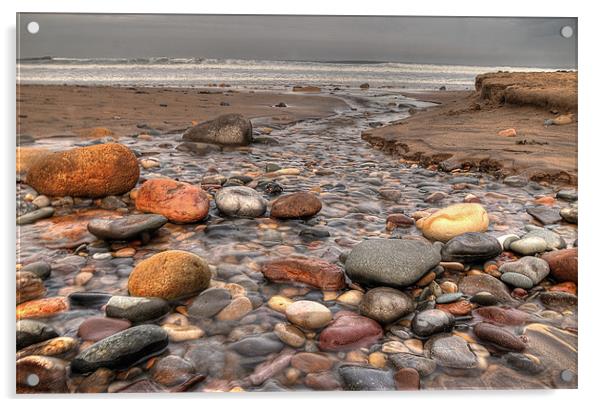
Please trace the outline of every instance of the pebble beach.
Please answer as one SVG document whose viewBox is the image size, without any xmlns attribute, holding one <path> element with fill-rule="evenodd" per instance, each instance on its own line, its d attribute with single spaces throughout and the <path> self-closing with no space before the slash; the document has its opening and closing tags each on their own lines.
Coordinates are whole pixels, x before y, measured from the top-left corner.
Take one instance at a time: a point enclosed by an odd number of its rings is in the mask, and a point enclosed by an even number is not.
<svg viewBox="0 0 602 407">
<path fill-rule="evenodd" d="M 578 200 L 576 158 L 576 118 L 571 104 L 517 106 L 470 90 L 446 90 L 443 81 L 441 90 L 410 93 L 382 85 L 301 84 L 275 89 L 215 83 L 196 88 L 19 84 L 17 91 L 17 143 L 16 388 L 18 393 L 106 393 L 489 389 L 546 389 L 578 387 Z M 559 164 L 563 171 L 553 172 L 554 155 L 508 166 L 505 154 L 493 169 L 435 149 L 416 158 L 419 143 L 446 137 L 440 129 L 456 126 L 448 121 L 474 116 L 473 135 L 505 141 L 494 146 L 504 153 L 543 140 L 575 154 Z M 521 129 L 521 120 L 490 122 L 495 109 L 530 119 Z M 479 108 L 461 110 L 466 104 L 479 103 Z M 457 92 L 453 98 L 431 96 Z M 416 127 L 426 129 L 422 140 Z"/>
</svg>

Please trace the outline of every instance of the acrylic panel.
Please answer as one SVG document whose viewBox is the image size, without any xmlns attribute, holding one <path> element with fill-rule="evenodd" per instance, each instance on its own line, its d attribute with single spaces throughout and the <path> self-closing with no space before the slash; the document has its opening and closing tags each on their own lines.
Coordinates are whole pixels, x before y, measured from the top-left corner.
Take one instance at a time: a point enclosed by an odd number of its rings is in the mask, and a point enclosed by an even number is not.
<svg viewBox="0 0 602 407">
<path fill-rule="evenodd" d="M 16 257 L 16 393 L 104 393 L 442 390 L 446 389 L 552 389 L 577 387 L 578 288 L 577 97 L 577 18 L 489 18 L 374 16 L 54 14 L 17 14 Z"/>
</svg>

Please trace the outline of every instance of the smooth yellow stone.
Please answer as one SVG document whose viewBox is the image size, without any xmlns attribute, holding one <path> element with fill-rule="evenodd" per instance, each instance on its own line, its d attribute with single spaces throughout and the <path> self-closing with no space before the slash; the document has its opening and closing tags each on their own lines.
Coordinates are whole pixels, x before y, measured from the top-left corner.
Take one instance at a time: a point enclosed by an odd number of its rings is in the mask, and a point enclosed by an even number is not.
<svg viewBox="0 0 602 407">
<path fill-rule="evenodd" d="M 370 354 L 368 360 L 370 364 L 371 365 L 377 368 L 384 368 L 386 364 L 387 359 L 385 354 L 381 352 L 375 352 Z"/>
<path fill-rule="evenodd" d="M 417 220 L 416 225 L 428 239 L 446 242 L 452 238 L 468 232 L 485 232 L 489 225 L 489 219 L 486 211 L 480 204 L 474 203 L 460 203 L 441 209 L 429 216 Z"/>
<path fill-rule="evenodd" d="M 412 353 L 420 355 L 423 354 L 423 342 L 418 339 L 408 339 L 403 342 L 404 344 Z"/>
<path fill-rule="evenodd" d="M 241 296 L 235 298 L 223 309 L 214 317 L 220 321 L 233 321 L 238 320 L 253 310 L 253 307 L 251 302 L 247 297 Z"/>
<path fill-rule="evenodd" d="M 229 291 L 232 298 L 236 298 L 238 297 L 245 296 L 246 292 L 245 288 L 238 284 L 232 283 L 228 283 L 223 287 Z"/>
<path fill-rule="evenodd" d="M 183 326 L 181 325 L 173 324 L 167 323 L 169 324 L 163 324 L 162 327 L 167 333 L 170 340 L 174 342 L 178 342 L 197 339 L 204 335 L 204 331 L 199 327 L 192 325 Z"/>
<path fill-rule="evenodd" d="M 294 301 L 289 298 L 283 296 L 277 295 L 272 297 L 271 297 L 268 302 L 268 306 L 272 309 L 279 312 L 284 313 L 287 307 L 294 302 Z"/>
<path fill-rule="evenodd" d="M 383 344 L 382 348 L 382 352 L 390 354 L 395 353 L 409 353 L 409 349 L 403 343 L 396 341 L 390 341 Z"/>
<path fill-rule="evenodd" d="M 361 291 L 357 290 L 349 290 L 340 295 L 337 299 L 337 303 L 338 302 L 349 305 L 356 306 L 360 303 L 363 297 L 363 293 Z"/>
<path fill-rule="evenodd" d="M 368 358 L 364 352 L 357 350 L 353 350 L 355 351 L 351 351 L 346 354 L 345 360 L 349 362 L 360 363 L 364 364 L 368 362 Z"/>
<path fill-rule="evenodd" d="M 336 300 L 338 295 L 337 292 L 333 291 L 323 291 L 323 301 L 332 301 Z"/>
</svg>

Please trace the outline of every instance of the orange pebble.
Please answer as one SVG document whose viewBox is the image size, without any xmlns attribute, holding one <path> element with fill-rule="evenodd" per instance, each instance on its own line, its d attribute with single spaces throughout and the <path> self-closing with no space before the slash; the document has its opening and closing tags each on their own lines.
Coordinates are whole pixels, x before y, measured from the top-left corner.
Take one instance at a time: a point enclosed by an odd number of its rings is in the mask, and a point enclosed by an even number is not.
<svg viewBox="0 0 602 407">
<path fill-rule="evenodd" d="M 435 308 L 446 311 L 456 316 L 462 316 L 467 315 L 473 310 L 473 306 L 470 302 L 466 300 L 456 302 L 447 304 L 437 304 Z"/>
<path fill-rule="evenodd" d="M 63 312 L 69 309 L 69 304 L 66 297 L 53 297 L 49 298 L 46 298 L 25 302 L 16 307 L 16 315 L 17 319 L 46 317 Z"/>
<path fill-rule="evenodd" d="M 534 202 L 538 204 L 546 205 L 550 206 L 554 204 L 556 201 L 554 197 L 548 196 L 544 196 L 535 200 Z"/>
<path fill-rule="evenodd" d="M 577 285 L 573 282 L 563 282 L 550 287 L 549 291 L 565 292 L 568 293 L 575 295 L 577 294 Z"/>
</svg>

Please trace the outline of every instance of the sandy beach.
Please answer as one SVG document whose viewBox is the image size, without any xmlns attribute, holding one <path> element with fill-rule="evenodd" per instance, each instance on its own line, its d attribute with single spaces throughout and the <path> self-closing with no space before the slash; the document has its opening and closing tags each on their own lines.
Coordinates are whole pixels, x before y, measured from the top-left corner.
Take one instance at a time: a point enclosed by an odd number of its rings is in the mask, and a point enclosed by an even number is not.
<svg viewBox="0 0 602 407">
<path fill-rule="evenodd" d="M 417 112 L 409 118 L 396 124 L 364 132 L 362 138 L 378 148 L 397 155 L 408 161 L 449 171 L 456 169 L 469 169 L 491 173 L 502 177 L 520 174 L 531 180 L 548 182 L 556 184 L 577 184 L 577 73 L 553 73 L 517 74 L 491 74 L 476 78 L 476 91 L 448 91 L 413 93 L 404 93 L 409 97 L 439 103 L 436 107 Z M 570 114 L 574 115 L 571 123 L 560 125 L 544 125 L 545 121 Z M 501 136 L 497 133 L 507 129 L 514 129 L 517 135 L 510 137 Z"/>
</svg>

